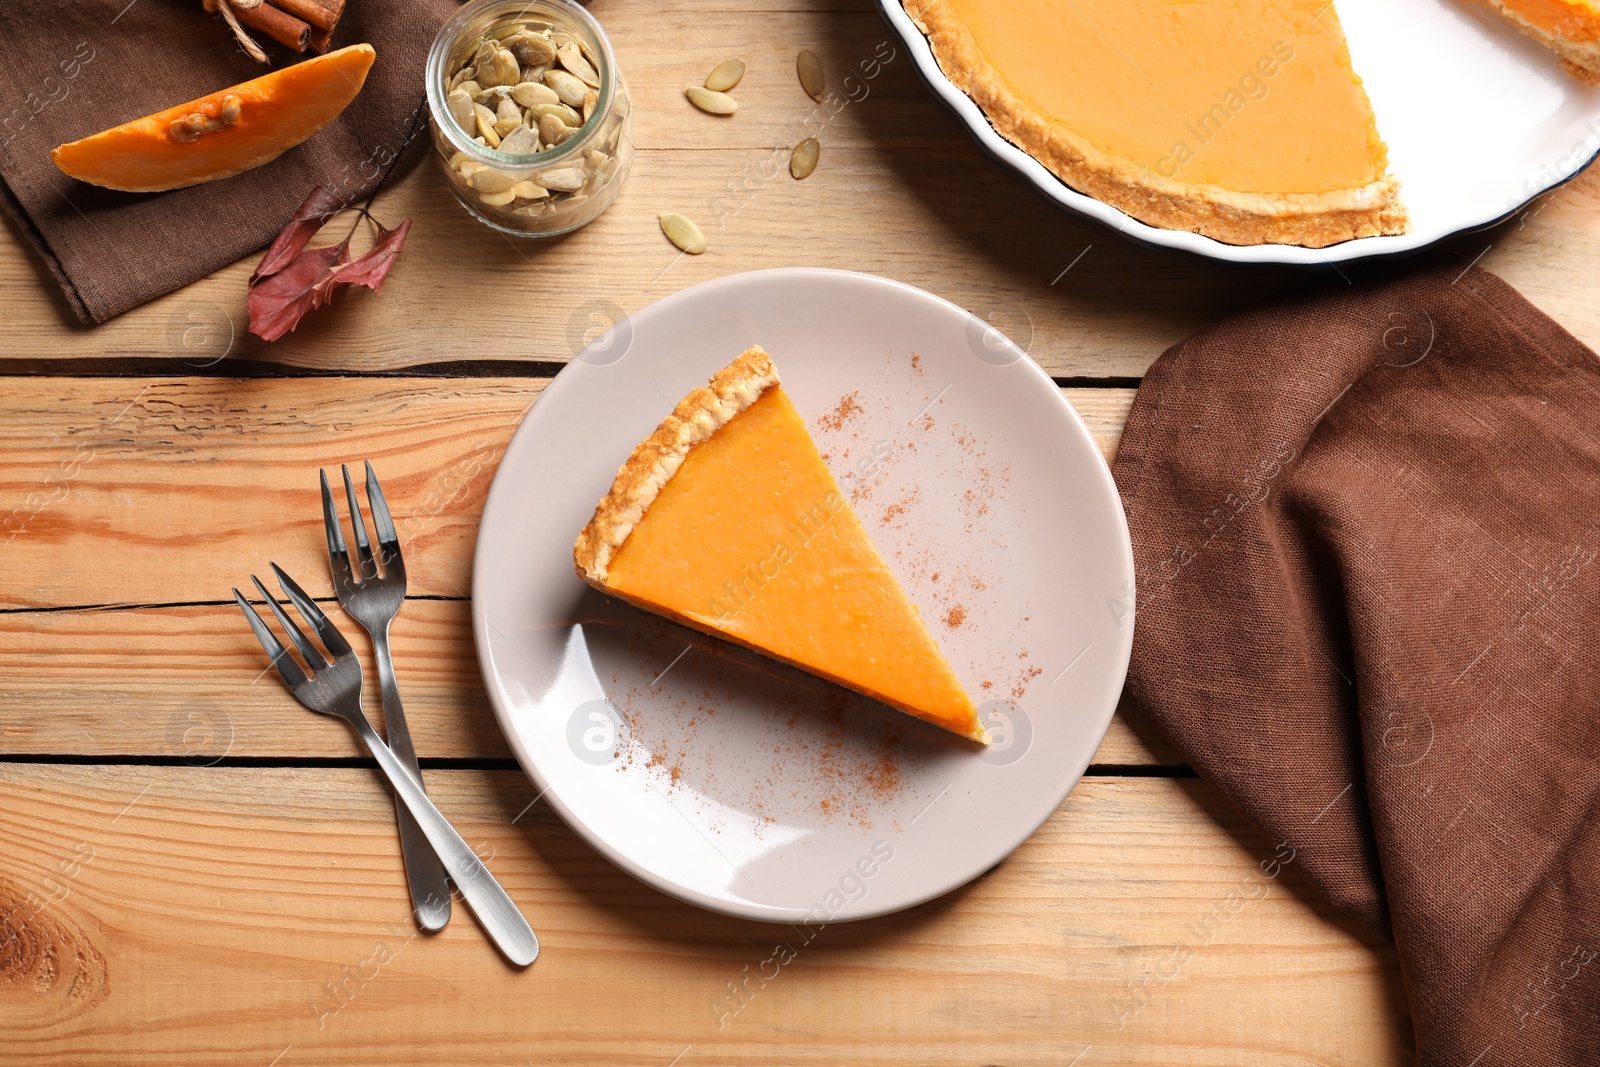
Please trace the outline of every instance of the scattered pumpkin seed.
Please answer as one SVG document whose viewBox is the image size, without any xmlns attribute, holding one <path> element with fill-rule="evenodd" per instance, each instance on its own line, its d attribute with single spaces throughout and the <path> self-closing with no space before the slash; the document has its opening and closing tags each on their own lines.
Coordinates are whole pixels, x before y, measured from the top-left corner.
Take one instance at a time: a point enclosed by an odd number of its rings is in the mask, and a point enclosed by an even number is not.
<svg viewBox="0 0 1600 1067">
<path fill-rule="evenodd" d="M 686 95 L 693 105 L 704 112 L 717 115 L 732 115 L 737 111 L 738 103 L 733 97 L 725 93 L 708 89 L 702 86 L 692 86 L 685 88 Z"/>
<path fill-rule="evenodd" d="M 795 146 L 791 156 L 790 169 L 792 177 L 799 181 L 809 176 L 816 168 L 820 153 L 820 145 L 817 139 L 813 137 L 804 139 Z"/>
<path fill-rule="evenodd" d="M 809 49 L 804 49 L 797 55 L 797 72 L 802 89 L 817 102 L 822 102 L 825 91 L 825 77 L 823 65 L 819 57 Z"/>
<path fill-rule="evenodd" d="M 729 58 L 716 66 L 708 75 L 703 85 L 706 89 L 718 92 L 726 92 L 737 86 L 746 70 L 744 62 L 737 58 Z"/>
<path fill-rule="evenodd" d="M 680 214 L 665 211 L 659 215 L 660 226 L 664 234 L 674 245 L 687 254 L 696 255 L 704 253 L 707 248 L 706 240 L 700 228 L 692 221 Z"/>
</svg>

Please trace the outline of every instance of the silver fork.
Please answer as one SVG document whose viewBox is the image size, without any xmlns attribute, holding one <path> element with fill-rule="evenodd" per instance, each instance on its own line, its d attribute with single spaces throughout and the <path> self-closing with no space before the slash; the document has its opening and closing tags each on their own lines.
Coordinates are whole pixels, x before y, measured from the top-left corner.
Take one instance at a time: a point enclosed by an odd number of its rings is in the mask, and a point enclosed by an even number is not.
<svg viewBox="0 0 1600 1067">
<path fill-rule="evenodd" d="M 232 593 L 275 668 L 298 701 L 308 709 L 342 719 L 354 729 L 368 747 L 434 853 L 443 864 L 490 937 L 511 962 L 526 967 L 540 952 L 537 937 L 505 890 L 427 796 L 418 781 L 370 725 L 361 708 L 362 670 L 358 657 L 317 604 L 275 562 L 271 565 L 280 587 L 302 618 L 309 622 L 333 660 L 329 662 L 254 575 L 251 580 L 312 673 L 308 676 L 249 602 L 235 588 Z"/>
<path fill-rule="evenodd" d="M 319 471 L 328 552 L 335 591 L 346 612 L 370 634 L 376 659 L 389 746 L 421 786 L 420 771 L 397 684 L 389 642 L 390 625 L 405 601 L 406 573 L 396 530 L 372 465 L 365 463 L 367 494 L 382 560 L 375 559 L 347 467 L 341 465 L 356 549 L 354 558 L 346 548 L 341 525 L 325 472 Z M 451 900 L 444 870 L 404 805 L 397 801 L 396 812 L 409 887 L 418 923 L 424 930 L 437 931 L 449 922 Z"/>
</svg>

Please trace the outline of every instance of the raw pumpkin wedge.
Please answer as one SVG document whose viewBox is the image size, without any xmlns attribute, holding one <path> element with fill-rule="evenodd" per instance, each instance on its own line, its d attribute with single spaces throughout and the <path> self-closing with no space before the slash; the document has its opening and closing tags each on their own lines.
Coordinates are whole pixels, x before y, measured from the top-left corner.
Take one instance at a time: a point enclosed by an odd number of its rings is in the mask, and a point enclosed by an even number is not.
<svg viewBox="0 0 1600 1067">
<path fill-rule="evenodd" d="M 158 192 L 190 186 L 239 174 L 269 161 L 315 134 L 341 113 L 361 89 L 376 55 L 372 46 L 358 43 L 55 148 L 51 156 L 58 168 L 71 177 L 105 188 L 134 192 Z"/>
</svg>

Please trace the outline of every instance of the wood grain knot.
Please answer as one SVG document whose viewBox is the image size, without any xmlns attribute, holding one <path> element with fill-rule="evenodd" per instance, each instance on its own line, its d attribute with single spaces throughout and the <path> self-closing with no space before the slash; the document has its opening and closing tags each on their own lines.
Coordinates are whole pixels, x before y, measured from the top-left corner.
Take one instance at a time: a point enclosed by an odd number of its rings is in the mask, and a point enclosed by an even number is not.
<svg viewBox="0 0 1600 1067">
<path fill-rule="evenodd" d="M 93 1009 L 109 994 L 107 963 L 82 929 L 69 918 L 63 903 L 70 892 L 70 883 L 51 877 L 30 888 L 0 877 L 0 1015 L 41 1028 Z"/>
</svg>

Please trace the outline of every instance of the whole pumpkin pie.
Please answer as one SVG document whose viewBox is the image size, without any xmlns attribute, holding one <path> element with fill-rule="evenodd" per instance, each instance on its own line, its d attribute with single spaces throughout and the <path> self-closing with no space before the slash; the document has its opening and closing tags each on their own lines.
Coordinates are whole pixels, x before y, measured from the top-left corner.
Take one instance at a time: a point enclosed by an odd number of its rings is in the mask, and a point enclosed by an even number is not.
<svg viewBox="0 0 1600 1067">
<path fill-rule="evenodd" d="M 987 741 L 972 701 L 827 468 L 766 352 L 754 346 L 686 397 L 630 455 L 574 545 L 577 573 L 597 589 L 652 612 L 791 664 L 969 739 Z"/>
<path fill-rule="evenodd" d="M 1281 243 L 1320 247 L 1360 237 L 1405 232 L 1406 216 L 1367 95 L 1351 65 L 1338 15 L 1327 0 L 907 0 L 906 10 L 925 33 L 946 76 L 980 105 L 998 132 L 1046 165 L 1068 185 L 1154 226 L 1192 231 L 1233 244 Z"/>
<path fill-rule="evenodd" d="M 1560 56 L 1568 73 L 1586 84 L 1600 84 L 1600 4 L 1593 0 L 1479 0 L 1483 6 L 1495 11 L 1525 34 L 1540 42 Z"/>
</svg>

